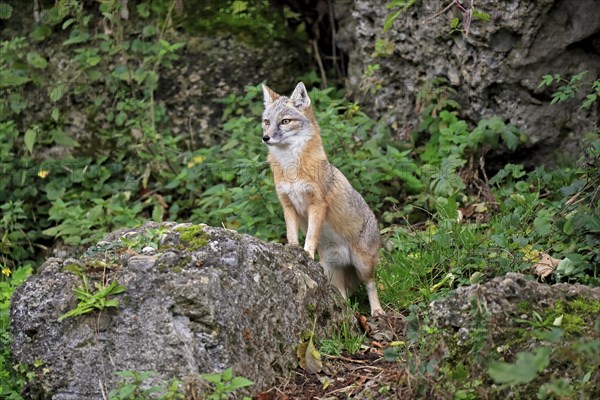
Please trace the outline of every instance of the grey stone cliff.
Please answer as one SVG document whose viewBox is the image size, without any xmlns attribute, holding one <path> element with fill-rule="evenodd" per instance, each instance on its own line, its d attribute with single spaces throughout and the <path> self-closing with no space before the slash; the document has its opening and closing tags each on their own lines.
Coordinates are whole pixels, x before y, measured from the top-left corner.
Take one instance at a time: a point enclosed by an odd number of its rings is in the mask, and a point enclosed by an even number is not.
<svg viewBox="0 0 600 400">
<path fill-rule="evenodd" d="M 456 7 L 431 21 L 424 22 L 443 9 L 450 1 L 426 0 L 418 1 L 399 16 L 389 31 L 383 34 L 384 20 L 392 11 L 369 0 L 355 0 L 352 4 L 340 7 L 338 44 L 349 56 L 347 87 L 372 115 L 387 115 L 390 123 L 403 136 L 417 127 L 419 110 L 417 95 L 424 84 L 438 78 L 444 78 L 449 86 L 457 90 L 456 98 L 462 106 L 460 116 L 476 123 L 483 118 L 498 116 L 523 130 L 530 138 L 522 157 L 527 163 L 552 162 L 548 156 L 559 150 L 564 153 L 580 151 L 583 134 L 597 128 L 600 115 L 598 104 L 589 110 L 580 110 L 581 101 L 575 100 L 556 106 L 550 105 L 552 89 L 537 88 L 543 75 L 558 73 L 567 78 L 582 71 L 587 71 L 585 93 L 591 92 L 590 82 L 600 75 L 600 3 L 596 0 L 510 0 L 493 0 L 474 2 L 477 8 L 490 14 L 490 22 L 474 21 L 468 36 L 450 32 L 450 20 L 454 17 L 463 18 Z M 375 45 L 380 38 L 388 43 L 385 51 L 376 52 Z M 379 69 L 368 72 L 369 66 L 379 64 Z"/>
</svg>

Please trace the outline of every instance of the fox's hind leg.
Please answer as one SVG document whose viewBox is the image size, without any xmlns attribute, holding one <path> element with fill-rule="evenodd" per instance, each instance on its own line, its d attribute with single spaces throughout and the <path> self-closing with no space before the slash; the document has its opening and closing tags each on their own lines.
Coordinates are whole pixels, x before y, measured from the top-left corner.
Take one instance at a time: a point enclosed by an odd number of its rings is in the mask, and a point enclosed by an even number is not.
<svg viewBox="0 0 600 400">
<path fill-rule="evenodd" d="M 372 316 L 384 315 L 385 314 L 381 307 L 378 296 L 377 289 L 374 277 L 374 272 L 378 259 L 377 254 L 371 254 L 354 251 L 352 253 L 352 260 L 356 274 L 361 282 L 365 283 Z"/>
<path fill-rule="evenodd" d="M 350 251 L 348 247 L 323 238 L 319 246 L 319 254 L 320 262 L 323 268 L 325 275 L 329 282 L 339 290 L 345 301 L 359 282 L 360 282 L 352 266 L 350 255 Z"/>
</svg>

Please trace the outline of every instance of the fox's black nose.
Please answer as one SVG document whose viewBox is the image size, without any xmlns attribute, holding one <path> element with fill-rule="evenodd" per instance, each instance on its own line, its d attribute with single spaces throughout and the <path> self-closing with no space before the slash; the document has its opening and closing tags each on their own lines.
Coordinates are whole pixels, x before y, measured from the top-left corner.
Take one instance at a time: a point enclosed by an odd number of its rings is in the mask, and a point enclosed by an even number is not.
<svg viewBox="0 0 600 400">
<path fill-rule="evenodd" d="M 265 136 L 262 137 L 262 139 L 265 143 L 270 141 L 271 138 L 270 137 L 265 135 Z"/>
</svg>

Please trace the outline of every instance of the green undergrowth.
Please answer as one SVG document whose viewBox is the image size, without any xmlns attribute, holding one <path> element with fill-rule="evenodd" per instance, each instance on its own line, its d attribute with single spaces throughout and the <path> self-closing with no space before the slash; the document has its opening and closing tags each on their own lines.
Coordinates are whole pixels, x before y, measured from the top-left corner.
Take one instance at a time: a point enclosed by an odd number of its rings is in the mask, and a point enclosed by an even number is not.
<svg viewBox="0 0 600 400">
<path fill-rule="evenodd" d="M 111 390 L 108 396 L 108 400 L 146 400 L 153 399 L 164 400 L 191 399 L 202 398 L 208 400 L 223 400 L 230 399 L 232 395 L 244 400 L 249 400 L 249 397 L 239 395 L 239 390 L 254 384 L 255 383 L 246 378 L 234 375 L 232 367 L 221 372 L 206 374 L 201 374 L 198 378 L 189 376 L 185 378 L 185 382 L 174 378 L 162 385 L 149 386 L 148 382 L 157 373 L 152 371 L 116 371 L 117 375 L 122 378 L 117 387 Z"/>
<path fill-rule="evenodd" d="M 15 289 L 32 273 L 32 266 L 26 266 L 12 270 L 4 267 L 0 276 L 0 398 L 11 400 L 21 400 L 20 388 L 24 386 L 27 377 L 22 367 L 14 362 L 10 349 L 11 340 L 9 313 L 10 299 Z"/>
<path fill-rule="evenodd" d="M 492 191 L 498 206 L 484 202 L 477 203 L 471 208 L 479 208 L 481 212 L 459 221 L 459 215 L 467 208 L 453 197 L 445 199 L 437 214 L 420 227 L 395 227 L 386 229 L 386 246 L 379 271 L 382 298 L 388 303 L 405 310 L 410 304 L 436 299 L 456 287 L 480 282 L 510 272 L 533 274 L 532 266 L 546 253 L 559 262 L 555 272 L 545 280 L 551 282 L 575 282 L 597 286 L 600 282 L 600 213 L 595 203 L 573 204 L 572 199 L 578 193 L 574 187 L 584 188 L 590 179 L 589 170 L 575 167 L 549 171 L 541 167 L 526 173 L 522 167 L 509 164 L 490 180 L 497 185 Z M 506 180 L 514 175 L 519 177 Z"/>
</svg>

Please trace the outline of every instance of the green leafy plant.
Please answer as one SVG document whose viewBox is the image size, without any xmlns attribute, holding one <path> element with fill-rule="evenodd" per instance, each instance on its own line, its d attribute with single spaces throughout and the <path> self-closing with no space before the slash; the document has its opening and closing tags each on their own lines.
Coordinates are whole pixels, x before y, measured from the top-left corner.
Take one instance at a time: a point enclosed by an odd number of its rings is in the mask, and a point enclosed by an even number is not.
<svg viewBox="0 0 600 400">
<path fill-rule="evenodd" d="M 550 356 L 551 348 L 539 347 L 532 352 L 526 352 L 518 353 L 516 357 L 516 362 L 513 364 L 501 362 L 491 362 L 488 368 L 489 373 L 496 383 L 513 385 L 530 382 L 538 376 L 538 373 L 547 368 L 550 362 Z"/>
<path fill-rule="evenodd" d="M 130 40 L 124 40 L 122 21 L 117 15 L 122 11 L 123 2 L 112 0 L 99 3 L 97 13 L 85 8 L 80 1 L 60 1 L 50 8 L 42 10 L 40 24 L 35 26 L 30 36 L 13 38 L 0 44 L 0 86 L 4 93 L 0 100 L 0 175 L 0 202 L 3 206 L 0 253 L 11 263 L 28 260 L 37 263 L 42 249 L 46 249 L 50 237 L 69 245 L 80 246 L 97 240 L 113 228 L 136 225 L 149 218 L 161 221 L 165 215 L 169 200 L 159 195 L 155 185 L 164 186 L 176 173 L 179 139 L 170 132 L 163 107 L 155 102 L 154 96 L 160 77 L 160 69 L 171 65 L 184 43 L 171 43 L 166 37 L 166 26 L 175 5 L 174 1 L 143 2 L 136 7 L 147 23 L 133 32 Z M 76 101 L 89 120 L 101 125 L 92 127 L 93 136 L 82 141 L 68 130 L 67 115 L 71 101 Z M 49 58 L 42 44 L 51 37 L 61 37 L 62 49 L 71 60 L 58 68 L 57 61 Z M 24 117 L 28 111 L 43 103 L 51 104 L 48 114 L 33 118 Z M 25 95 L 32 92 L 45 96 L 46 102 L 33 102 Z M 93 24 L 105 24 L 111 27 L 110 33 L 94 32 Z M 48 150 L 60 148 L 61 157 L 47 157 Z M 166 9 L 158 7 L 159 3 L 167 5 Z"/>
<path fill-rule="evenodd" d="M 152 371 L 136 372 L 138 371 L 118 371 L 115 373 L 123 379 L 119 383 L 117 388 L 112 389 L 109 393 L 109 400 L 148 400 L 152 399 L 165 400 L 169 400 L 184 399 L 184 396 L 180 389 L 182 382 L 176 379 L 172 379 L 166 386 L 154 386 L 143 388 L 147 380 L 157 374 Z"/>
<path fill-rule="evenodd" d="M 109 307 L 118 307 L 119 303 L 117 299 L 106 299 L 110 296 L 122 293 L 127 289 L 122 285 L 115 281 L 111 282 L 108 286 L 96 283 L 96 291 L 94 294 L 90 289 L 88 279 L 86 275 L 82 273 L 80 275 L 83 281 L 83 286 L 78 288 L 74 289 L 74 293 L 79 302 L 76 308 L 61 315 L 58 319 L 59 322 L 67 318 L 89 313 L 95 310 L 101 311 Z"/>
<path fill-rule="evenodd" d="M 148 383 L 149 379 L 158 374 L 153 371 L 146 371 L 142 372 L 134 371 L 119 371 L 115 373 L 122 378 L 117 387 L 113 389 L 109 392 L 109 400 L 148 400 L 152 399 L 165 400 L 173 400 L 186 398 L 182 390 L 183 382 L 177 379 L 172 379 L 164 385 L 156 386 L 150 386 Z M 211 385 L 211 390 L 207 392 L 204 398 L 207 400 L 223 400 L 228 399 L 240 389 L 253 385 L 253 382 L 245 378 L 234 376 L 232 368 L 229 368 L 224 371 L 218 373 L 208 374 L 201 374 L 200 378 Z M 244 400 L 249 400 L 249 397 L 243 397 Z"/>
<path fill-rule="evenodd" d="M 584 85 L 583 79 L 587 75 L 588 71 L 583 71 L 574 75 L 569 79 L 564 78 L 559 74 L 552 75 L 548 74 L 543 76 L 542 81 L 538 84 L 538 88 L 562 83 L 552 95 L 551 105 L 552 104 L 563 102 L 576 97 L 577 93 L 581 90 Z M 581 106 L 582 109 L 590 108 L 600 97 L 600 79 L 596 79 L 591 84 L 591 91 L 586 97 Z"/>
<path fill-rule="evenodd" d="M 10 332 L 9 315 L 10 299 L 14 291 L 26 278 L 32 271 L 32 266 L 25 266 L 12 270 L 5 265 L 0 264 L 1 268 L 0 281 L 0 397 L 11 400 L 22 400 L 21 391 L 26 382 L 25 374 L 18 368 L 14 367 L 10 349 L 12 338 Z"/>
<path fill-rule="evenodd" d="M 201 374 L 200 377 L 204 380 L 212 384 L 212 392 L 206 395 L 206 400 L 224 400 L 228 399 L 230 394 L 235 392 L 243 388 L 253 385 L 253 382 L 246 378 L 238 376 L 234 376 L 232 368 L 229 368 L 224 371 L 218 373 L 206 374 Z M 244 400 L 249 400 L 249 397 L 243 397 Z"/>
<path fill-rule="evenodd" d="M 142 233 L 138 235 L 131 237 L 121 237 L 120 240 L 123 244 L 125 248 L 131 249 L 139 253 L 143 248 L 149 246 L 158 249 L 159 241 L 165 229 L 166 228 L 160 227 L 156 229 L 147 229 Z"/>
<path fill-rule="evenodd" d="M 340 357 L 345 350 L 350 354 L 354 354 L 358 352 L 365 341 L 366 335 L 365 333 L 358 333 L 355 321 L 355 315 L 358 311 L 357 304 L 351 304 L 347 300 L 345 315 L 341 325 L 338 328 L 335 334 L 331 338 L 321 339 L 319 349 L 321 353 Z"/>
</svg>

